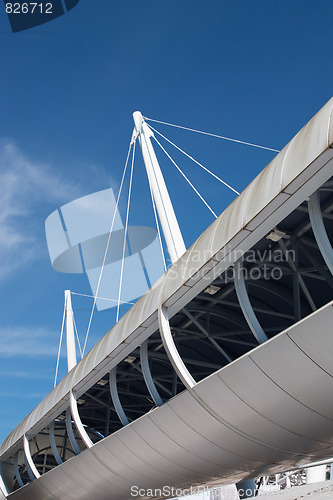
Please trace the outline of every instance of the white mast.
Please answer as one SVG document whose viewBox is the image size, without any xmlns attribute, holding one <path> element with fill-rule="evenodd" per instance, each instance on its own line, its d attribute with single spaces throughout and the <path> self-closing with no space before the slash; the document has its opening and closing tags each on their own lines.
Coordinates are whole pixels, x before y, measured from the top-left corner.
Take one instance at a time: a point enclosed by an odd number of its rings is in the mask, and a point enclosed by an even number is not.
<svg viewBox="0 0 333 500">
<path fill-rule="evenodd" d="M 74 324 L 73 311 L 71 301 L 71 294 L 70 290 L 65 290 L 65 300 L 66 322 L 66 331 L 67 353 L 67 357 L 68 371 L 69 373 L 77 363 L 76 352 L 75 338 L 74 331 Z"/>
<path fill-rule="evenodd" d="M 155 136 L 145 122 L 140 111 L 135 111 L 133 115 L 135 126 L 136 134 L 139 140 L 146 169 L 154 199 L 170 258 L 173 264 L 177 260 L 185 253 L 186 249 L 174 210 L 170 198 L 155 152 L 150 138 Z"/>
</svg>

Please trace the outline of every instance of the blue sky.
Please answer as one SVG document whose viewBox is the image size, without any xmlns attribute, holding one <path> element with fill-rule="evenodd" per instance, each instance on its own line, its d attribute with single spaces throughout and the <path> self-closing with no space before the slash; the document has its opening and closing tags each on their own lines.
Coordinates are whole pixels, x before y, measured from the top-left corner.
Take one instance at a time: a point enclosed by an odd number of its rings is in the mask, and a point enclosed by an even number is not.
<svg viewBox="0 0 333 500">
<path fill-rule="evenodd" d="M 13 34 L 2 7 L 0 14 L 1 65 L 0 184 L 0 282 L 1 304 L 0 329 L 0 442 L 52 388 L 63 306 L 63 289 L 84 293 L 90 292 L 86 276 L 55 273 L 50 264 L 44 233 L 44 222 L 48 215 L 63 204 L 93 192 L 111 187 L 117 191 L 133 126 L 132 113 L 138 108 L 145 116 L 281 149 L 332 95 L 333 68 L 331 62 L 333 39 L 331 0 L 232 0 L 80 0 L 78 6 L 65 15 L 40 27 Z M 252 180 L 273 157 L 273 153 L 158 125 L 158 129 L 240 191 Z M 172 166 L 159 155 L 186 244 L 190 245 L 213 220 L 209 212 L 189 190 Z M 234 199 L 235 195 L 175 153 L 176 158 L 218 214 Z M 146 179 L 139 153 L 135 166 L 131 224 L 154 225 Z M 113 325 L 114 314 L 111 310 L 95 314 L 88 349 Z M 73 303 L 81 338 L 85 334 L 91 301 L 74 297 Z M 65 373 L 65 363 L 62 357 L 60 375 Z M 120 206 L 124 218 L 125 201 Z"/>
</svg>

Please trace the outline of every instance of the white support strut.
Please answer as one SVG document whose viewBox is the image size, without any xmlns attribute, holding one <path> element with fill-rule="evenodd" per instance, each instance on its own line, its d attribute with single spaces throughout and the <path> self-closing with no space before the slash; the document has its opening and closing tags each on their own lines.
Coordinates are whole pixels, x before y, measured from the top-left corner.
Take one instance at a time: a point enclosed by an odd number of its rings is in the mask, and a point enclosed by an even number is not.
<svg viewBox="0 0 333 500">
<path fill-rule="evenodd" d="M 174 342 L 171 331 L 168 316 L 168 309 L 164 306 L 160 306 L 158 310 L 158 314 L 159 328 L 162 341 L 166 352 L 173 367 L 175 371 L 186 388 L 190 390 L 195 386 L 196 382 L 190 373 L 183 361 Z"/>
<path fill-rule="evenodd" d="M 117 367 L 113 368 L 109 374 L 109 384 L 111 397 L 114 407 L 119 418 L 123 426 L 129 425 L 129 421 L 124 411 L 119 397 L 117 385 Z"/>
<path fill-rule="evenodd" d="M 31 480 L 33 480 L 40 477 L 40 474 L 37 469 L 33 461 L 30 450 L 28 436 L 25 434 L 23 437 L 23 444 L 25 459 L 27 471 L 29 476 Z"/>
<path fill-rule="evenodd" d="M 70 290 L 65 290 L 65 300 L 66 322 L 66 335 L 67 351 L 67 355 L 68 373 L 72 370 L 77 363 L 76 352 L 75 339 L 74 326 L 73 311 L 71 301 L 71 294 Z"/>
<path fill-rule="evenodd" d="M 240 306 L 245 318 L 248 325 L 259 344 L 266 342 L 268 338 L 265 333 L 259 322 L 251 304 L 246 287 L 241 261 L 237 261 L 235 265 L 234 281 L 235 289 Z"/>
<path fill-rule="evenodd" d="M 55 420 L 53 420 L 50 425 L 49 430 L 49 437 L 52 451 L 54 455 L 56 461 L 59 466 L 63 461 L 60 455 L 56 444 L 55 435 Z"/>
<path fill-rule="evenodd" d="M 82 440 L 87 448 L 89 448 L 94 445 L 93 444 L 83 425 L 78 411 L 77 400 L 77 396 L 75 391 L 71 389 L 70 394 L 70 404 L 71 414 L 77 430 Z"/>
<path fill-rule="evenodd" d="M 155 152 L 150 139 L 153 135 L 153 133 L 146 124 L 141 113 L 137 110 L 133 115 L 136 133 L 139 140 L 146 169 L 161 225 L 172 264 L 175 262 L 185 253 L 186 249 L 178 223 L 169 195 Z"/>
<path fill-rule="evenodd" d="M 140 362 L 143 375 L 145 383 L 152 398 L 154 402 L 157 406 L 160 406 L 164 403 L 157 389 L 150 370 L 148 355 L 148 339 L 141 344 L 140 349 Z"/>
<path fill-rule="evenodd" d="M 332 246 L 328 237 L 324 223 L 320 203 L 320 194 L 318 189 L 311 196 L 308 202 L 309 212 L 309 216 L 313 232 L 317 243 L 323 258 L 331 274 L 333 274 L 333 253 Z"/>
<path fill-rule="evenodd" d="M 14 455 L 14 470 L 16 478 L 17 481 L 19 486 L 22 487 L 24 486 L 24 483 L 20 474 L 18 462 L 18 451 L 16 451 Z"/>
<path fill-rule="evenodd" d="M 66 410 L 66 428 L 69 439 L 75 454 L 78 455 L 82 452 L 76 440 L 72 425 L 72 420 L 71 409 L 69 406 Z"/>
<path fill-rule="evenodd" d="M 0 493 L 1 493 L 6 497 L 8 496 L 10 492 L 8 489 L 3 476 L 3 468 L 1 460 L 0 462 Z"/>
</svg>

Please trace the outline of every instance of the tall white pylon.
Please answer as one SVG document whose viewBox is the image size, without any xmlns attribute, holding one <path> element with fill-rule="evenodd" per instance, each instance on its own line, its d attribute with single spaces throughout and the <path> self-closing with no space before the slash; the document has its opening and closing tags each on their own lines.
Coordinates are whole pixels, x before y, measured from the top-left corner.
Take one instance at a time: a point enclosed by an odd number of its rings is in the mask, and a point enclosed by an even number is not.
<svg viewBox="0 0 333 500">
<path fill-rule="evenodd" d="M 136 135 L 139 140 L 146 169 L 157 211 L 166 243 L 169 255 L 172 263 L 176 262 L 185 252 L 186 248 L 183 239 L 168 191 L 152 144 L 151 139 L 154 135 L 145 122 L 141 113 L 137 111 L 133 113 Z"/>
<path fill-rule="evenodd" d="M 69 373 L 77 363 L 76 352 L 75 338 L 74 329 L 74 321 L 72 305 L 71 300 L 71 294 L 70 290 L 65 290 L 65 300 L 66 322 L 66 333 L 67 353 L 67 357 L 68 371 Z"/>
</svg>

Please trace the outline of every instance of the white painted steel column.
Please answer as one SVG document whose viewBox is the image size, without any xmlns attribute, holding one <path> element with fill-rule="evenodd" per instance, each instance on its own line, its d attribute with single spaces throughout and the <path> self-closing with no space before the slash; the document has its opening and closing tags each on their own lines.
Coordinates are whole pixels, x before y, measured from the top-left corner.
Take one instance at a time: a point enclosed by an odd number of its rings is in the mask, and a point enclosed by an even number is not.
<svg viewBox="0 0 333 500">
<path fill-rule="evenodd" d="M 79 454 L 80 450 L 75 439 L 74 433 L 71 433 L 71 424 L 69 421 L 69 415 L 71 414 L 72 417 L 77 430 L 82 440 L 87 448 L 90 448 L 93 444 L 83 425 L 79 415 L 77 404 L 76 392 L 72 390 L 70 392 L 70 413 L 67 411 L 66 417 L 67 431 L 75 453 Z M 74 328 L 74 319 L 71 301 L 71 294 L 70 290 L 66 290 L 65 293 L 66 315 L 66 327 L 67 349 L 67 353 L 68 373 L 77 365 L 76 350 Z"/>
<path fill-rule="evenodd" d="M 187 251 L 170 198 L 151 140 L 154 135 L 145 122 L 140 111 L 135 111 L 133 115 L 135 126 L 135 130 L 140 144 L 148 178 L 154 199 L 172 265 Z M 193 387 L 195 381 L 187 369 L 180 356 L 173 340 L 169 324 L 167 309 L 166 307 L 160 307 L 158 312 L 161 337 L 168 356 L 176 372 L 186 387 Z M 158 405 L 163 403 L 156 388 L 150 373 L 148 361 L 147 345 L 146 344 L 141 347 L 141 361 L 145 382 L 154 401 Z"/>
<path fill-rule="evenodd" d="M 135 129 L 138 136 L 147 173 L 154 198 L 157 210 L 171 261 L 174 263 L 185 253 L 186 249 L 178 223 L 169 195 L 151 140 L 154 135 L 145 122 L 140 111 L 135 111 L 133 115 L 135 125 Z"/>
<path fill-rule="evenodd" d="M 71 294 L 70 290 L 65 290 L 65 299 L 66 321 L 66 333 L 67 351 L 67 355 L 68 373 L 72 370 L 77 363 L 75 342 L 74 325 L 73 311 L 71 301 Z"/>
</svg>

